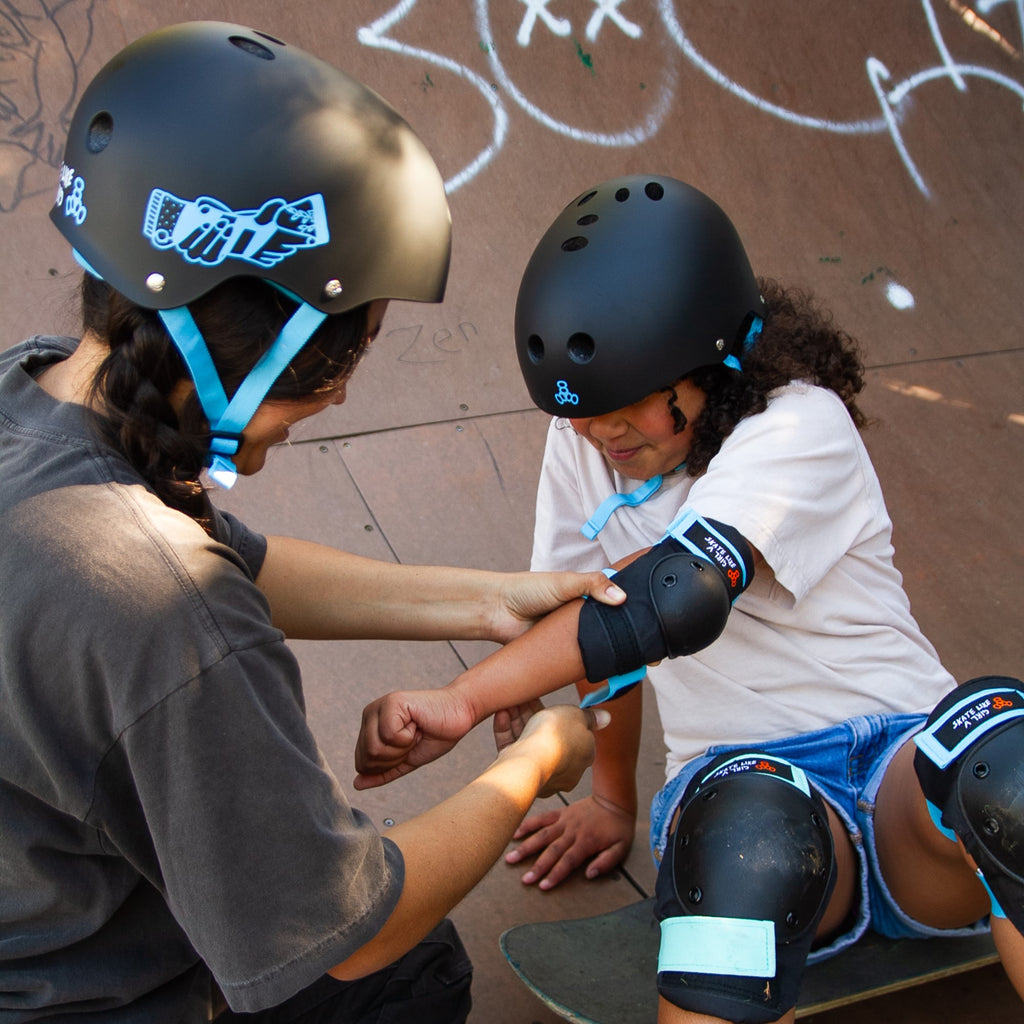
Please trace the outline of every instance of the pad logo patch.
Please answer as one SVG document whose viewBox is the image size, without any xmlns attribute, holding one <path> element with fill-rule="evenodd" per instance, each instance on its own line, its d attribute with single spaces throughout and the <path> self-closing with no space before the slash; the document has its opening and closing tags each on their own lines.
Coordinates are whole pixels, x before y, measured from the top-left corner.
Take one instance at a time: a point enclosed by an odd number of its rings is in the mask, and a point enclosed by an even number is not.
<svg viewBox="0 0 1024 1024">
<path fill-rule="evenodd" d="M 1024 715 L 1024 692 L 1011 688 L 993 688 L 973 695 L 952 707 L 944 717 L 935 722 L 915 739 L 918 746 L 929 758 L 941 768 L 946 766 L 979 736 L 1007 718 Z"/>
<path fill-rule="evenodd" d="M 783 759 L 755 753 L 740 755 L 720 765 L 700 782 L 697 788 L 697 793 L 708 784 L 730 776 L 753 773 L 772 777 L 791 784 L 806 795 L 810 795 L 809 785 L 802 769 Z"/>
<path fill-rule="evenodd" d="M 202 196 L 194 200 L 182 199 L 162 189 L 154 189 L 149 196 L 141 233 L 157 248 L 164 250 L 175 249 L 189 263 L 214 266 L 228 259 L 237 259 L 264 268 L 272 267 L 299 251 L 324 245 L 330 239 L 323 196 L 316 194 L 291 202 L 281 198 L 268 199 L 257 209 L 235 210 L 214 198 Z"/>
<path fill-rule="evenodd" d="M 707 559 L 718 569 L 727 584 L 730 600 L 734 601 L 747 585 L 747 568 L 736 549 L 713 527 L 691 509 L 687 509 L 669 528 L 668 533 L 690 550 Z"/>
</svg>

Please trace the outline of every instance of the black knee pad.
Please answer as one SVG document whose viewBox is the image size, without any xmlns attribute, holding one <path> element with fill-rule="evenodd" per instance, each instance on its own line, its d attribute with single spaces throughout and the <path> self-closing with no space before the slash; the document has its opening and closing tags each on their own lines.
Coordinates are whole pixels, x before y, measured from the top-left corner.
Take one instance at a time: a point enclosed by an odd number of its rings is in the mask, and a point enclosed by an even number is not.
<svg viewBox="0 0 1024 1024">
<path fill-rule="evenodd" d="M 951 691 L 937 706 L 916 738 L 915 770 L 937 826 L 951 838 L 958 837 L 974 860 L 993 901 L 993 913 L 1007 917 L 1024 934 L 1024 682 L 1009 677 L 989 676 L 971 680 Z"/>
<path fill-rule="evenodd" d="M 692 780 L 682 799 L 678 822 L 663 859 L 657 879 L 655 913 L 662 923 L 662 944 L 659 958 L 658 991 L 665 999 L 685 1009 L 743 1024 L 768 1024 L 796 1004 L 805 961 L 835 883 L 834 849 L 824 801 L 810 786 L 802 770 L 782 759 L 754 752 L 732 753 L 717 757 Z"/>
</svg>

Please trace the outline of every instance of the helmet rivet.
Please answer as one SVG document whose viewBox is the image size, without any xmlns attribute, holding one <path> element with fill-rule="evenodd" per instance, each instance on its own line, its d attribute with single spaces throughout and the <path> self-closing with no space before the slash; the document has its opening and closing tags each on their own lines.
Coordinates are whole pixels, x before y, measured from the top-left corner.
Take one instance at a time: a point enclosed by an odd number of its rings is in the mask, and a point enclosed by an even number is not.
<svg viewBox="0 0 1024 1024">
<path fill-rule="evenodd" d="M 342 295 L 343 287 L 340 281 L 336 279 L 331 279 L 324 285 L 324 293 L 327 299 L 334 299 Z"/>
<path fill-rule="evenodd" d="M 145 283 L 148 290 L 155 293 L 162 292 L 166 284 L 166 278 L 161 274 L 155 272 L 147 276 Z"/>
<path fill-rule="evenodd" d="M 719 339 L 715 342 L 715 346 L 718 351 L 722 351 L 725 347 L 725 343 L 724 339 Z"/>
</svg>

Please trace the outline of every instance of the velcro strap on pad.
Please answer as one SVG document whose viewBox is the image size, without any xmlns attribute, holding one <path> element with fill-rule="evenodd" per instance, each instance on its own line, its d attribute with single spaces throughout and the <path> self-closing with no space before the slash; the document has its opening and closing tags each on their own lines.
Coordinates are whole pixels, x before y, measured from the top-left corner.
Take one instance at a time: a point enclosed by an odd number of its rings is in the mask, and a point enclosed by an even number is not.
<svg viewBox="0 0 1024 1024">
<path fill-rule="evenodd" d="M 748 543 L 736 529 L 715 520 L 705 519 L 688 507 L 668 528 L 666 535 L 674 538 L 688 550 L 707 560 L 718 569 L 726 583 L 730 601 L 734 601 L 748 586 L 754 575 L 753 555 Z"/>
<path fill-rule="evenodd" d="M 670 917 L 661 921 L 661 940 L 657 972 L 675 972 L 773 978 L 776 972 L 774 923 L 769 920 L 697 916 Z"/>
<path fill-rule="evenodd" d="M 955 703 L 915 737 L 916 746 L 940 769 L 945 768 L 990 729 L 1003 724 L 1010 719 L 1024 715 L 1024 691 L 1007 686 L 999 686 L 973 692 L 967 697 Z"/>
</svg>

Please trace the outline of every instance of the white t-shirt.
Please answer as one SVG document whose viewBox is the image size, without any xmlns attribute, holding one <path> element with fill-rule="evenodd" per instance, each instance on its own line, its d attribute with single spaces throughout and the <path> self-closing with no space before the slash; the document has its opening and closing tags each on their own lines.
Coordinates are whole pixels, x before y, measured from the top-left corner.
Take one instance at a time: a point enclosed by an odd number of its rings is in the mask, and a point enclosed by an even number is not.
<svg viewBox="0 0 1024 1024">
<path fill-rule="evenodd" d="M 795 382 L 772 393 L 767 410 L 741 421 L 699 480 L 678 472 L 667 476 L 656 494 L 641 505 L 618 508 L 594 542 L 584 538 L 579 529 L 609 494 L 634 490 L 639 482 L 616 475 L 597 451 L 562 420 L 551 421 L 538 493 L 532 569 L 600 569 L 658 541 L 683 507 L 736 528 L 764 558 L 749 588 L 736 601 L 722 636 L 704 651 L 649 668 L 668 747 L 667 778 L 713 744 L 754 743 L 810 731 L 862 714 L 929 710 L 955 684 L 915 621 L 892 558 L 891 525 L 877 477 L 858 432 L 840 399 L 829 390 Z"/>
</svg>

